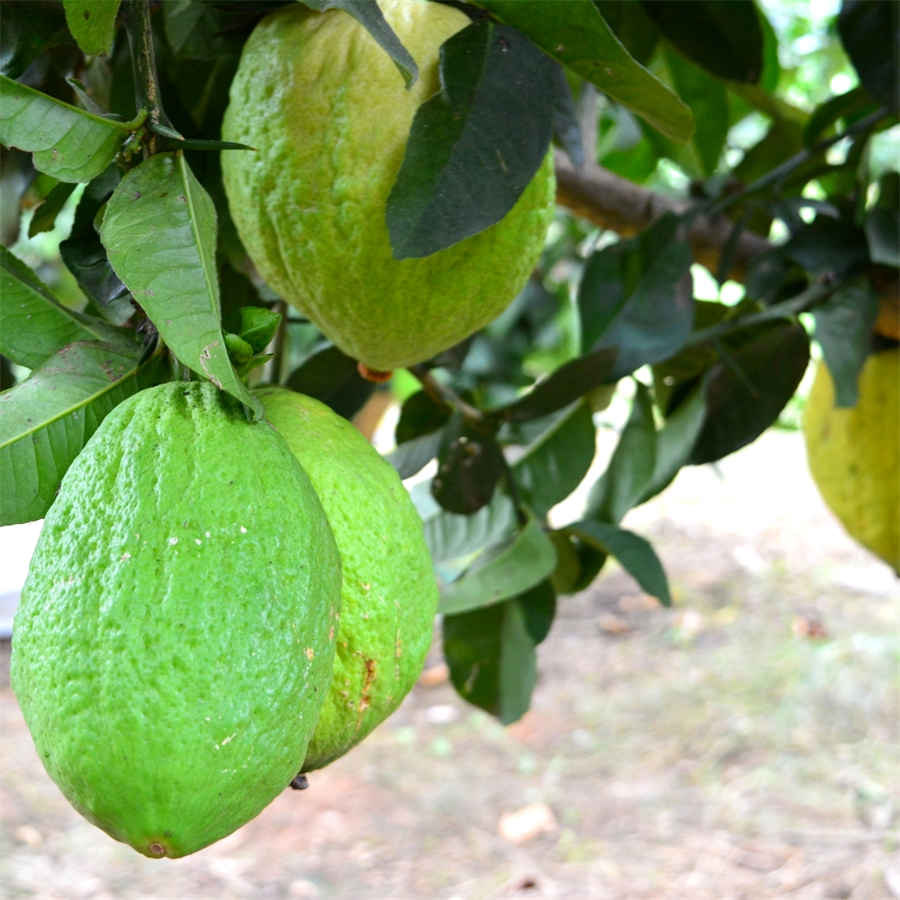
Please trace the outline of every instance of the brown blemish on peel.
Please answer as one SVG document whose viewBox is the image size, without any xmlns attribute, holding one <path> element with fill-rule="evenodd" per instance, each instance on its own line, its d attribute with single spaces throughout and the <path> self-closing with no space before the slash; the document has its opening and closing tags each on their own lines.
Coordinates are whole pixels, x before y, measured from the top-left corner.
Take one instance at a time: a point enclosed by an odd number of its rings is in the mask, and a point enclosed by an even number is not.
<svg viewBox="0 0 900 900">
<path fill-rule="evenodd" d="M 166 856 L 166 849 L 164 845 L 155 841 L 148 844 L 148 855 L 155 858 L 161 858 Z"/>
<path fill-rule="evenodd" d="M 356 726 L 357 731 L 361 725 L 363 715 L 365 711 L 369 707 L 371 699 L 371 688 L 376 676 L 377 664 L 375 660 L 370 658 L 364 658 L 364 664 L 365 668 L 364 679 L 361 695 L 358 706 L 358 714 Z"/>
</svg>

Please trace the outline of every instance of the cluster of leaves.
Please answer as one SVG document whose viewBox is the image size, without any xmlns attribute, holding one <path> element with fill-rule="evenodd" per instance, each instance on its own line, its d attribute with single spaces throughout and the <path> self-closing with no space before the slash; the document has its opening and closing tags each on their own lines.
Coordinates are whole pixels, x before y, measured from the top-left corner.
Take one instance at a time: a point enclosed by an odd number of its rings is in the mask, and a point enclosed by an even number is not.
<svg viewBox="0 0 900 900">
<path fill-rule="evenodd" d="M 436 473 L 414 489 L 442 588 L 444 650 L 456 688 L 467 699 L 509 722 L 527 710 L 536 671 L 536 649 L 552 624 L 557 597 L 585 588 L 612 556 L 661 602 L 671 601 L 663 569 L 650 543 L 620 525 L 628 510 L 663 491 L 683 465 L 715 461 L 753 440 L 774 423 L 808 367 L 810 341 L 797 313 L 810 310 L 842 404 L 853 404 L 857 374 L 868 351 L 879 286 L 897 275 L 900 180 L 870 164 L 873 137 L 897 121 L 895 75 L 887 65 L 898 29 L 894 4 L 845 0 L 837 30 L 861 84 L 805 113 L 780 99 L 776 35 L 753 1 L 484 0 L 467 8 L 473 22 L 441 49 L 441 93 L 421 107 L 385 214 L 397 258 L 428 255 L 494 223 L 506 213 L 540 163 L 552 135 L 578 165 L 597 163 L 639 183 L 651 178 L 665 158 L 693 181 L 694 202 L 680 215 L 666 214 L 631 239 L 608 243 L 582 222 L 560 214 L 537 274 L 504 314 L 479 334 L 412 371 L 422 386 L 404 399 L 390 461 L 405 478 L 437 459 Z M 10 250 L 0 247 L 0 472 L 0 524 L 38 519 L 51 504 L 61 477 L 106 413 L 132 392 L 174 377 L 206 377 L 245 403 L 251 418 L 262 413 L 246 384 L 270 356 L 268 376 L 353 417 L 375 389 L 340 350 L 322 341 L 260 282 L 234 232 L 221 184 L 218 152 L 253 152 L 215 140 L 243 43 L 258 20 L 286 0 L 197 0 L 39 3 L 10 1 L 4 5 L 6 43 L 0 63 L 0 138 L 4 188 L 18 203 L 2 222 L 5 245 L 16 241 L 20 208 L 34 206 L 28 236 L 52 229 L 59 213 L 76 201 L 73 225 L 59 252 L 83 299 L 73 309 Z M 715 275 L 724 281 L 744 230 L 766 235 L 777 220 L 787 237 L 751 264 L 740 304 L 695 300 L 688 232 L 697 215 L 720 216 L 730 232 Z M 581 485 L 595 457 L 596 417 L 623 378 L 634 383 L 631 411 L 606 469 L 593 483 L 578 519 L 550 527 L 549 511 Z M 338 7 L 358 18 L 397 65 L 399 83 L 417 78 L 416 65 L 372 3 L 349 0 L 304 0 L 315 11 Z M 730 160 L 729 134 L 754 112 L 770 121 L 765 136 Z M 592 91 L 607 99 L 583 147 L 583 111 Z M 826 154 L 840 140 L 840 159 Z"/>
</svg>

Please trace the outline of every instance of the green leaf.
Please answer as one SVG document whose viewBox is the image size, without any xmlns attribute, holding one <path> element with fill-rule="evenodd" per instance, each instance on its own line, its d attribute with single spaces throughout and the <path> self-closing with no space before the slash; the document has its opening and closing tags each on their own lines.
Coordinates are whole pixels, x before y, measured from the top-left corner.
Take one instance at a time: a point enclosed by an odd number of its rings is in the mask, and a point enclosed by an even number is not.
<svg viewBox="0 0 900 900">
<path fill-rule="evenodd" d="M 663 604 L 667 606 L 671 605 L 671 598 L 665 571 L 650 543 L 640 536 L 611 524 L 588 519 L 568 526 L 566 530 L 574 534 L 585 542 L 603 550 L 615 558 L 646 592 L 657 598 Z"/>
<path fill-rule="evenodd" d="M 646 494 L 652 481 L 656 464 L 657 438 L 649 390 L 638 381 L 630 415 L 620 435 L 616 447 L 604 473 L 591 489 L 587 506 L 591 517 L 617 524 L 631 508 L 637 504 Z"/>
<path fill-rule="evenodd" d="M 721 361 L 712 367 L 706 377 L 707 416 L 690 458 L 692 465 L 713 462 L 753 441 L 774 422 L 799 385 L 809 360 L 809 341 L 803 327 L 791 321 L 783 319 L 748 329 L 740 335 L 740 344 L 720 345 Z"/>
<path fill-rule="evenodd" d="M 0 354 L 18 364 L 35 370 L 67 344 L 77 341 L 119 340 L 116 331 L 105 323 L 90 319 L 61 305 L 42 281 L 33 273 L 31 269 L 4 247 L 0 247 Z"/>
<path fill-rule="evenodd" d="M 717 77 L 735 81 L 757 83 L 763 70 L 763 33 L 753 0 L 692 0 L 688 3 L 681 0 L 643 0 L 642 7 L 663 33 L 684 55 Z"/>
<path fill-rule="evenodd" d="M 443 650 L 450 672 L 451 681 L 459 694 L 469 702 L 495 716 L 505 725 L 520 719 L 528 709 L 536 680 L 537 668 L 535 647 L 546 634 L 555 615 L 555 593 L 546 581 L 534 589 L 502 604 L 445 617 L 442 630 Z"/>
<path fill-rule="evenodd" d="M 356 362 L 330 343 L 323 347 L 315 349 L 287 379 L 286 386 L 296 391 L 313 397 L 328 405 L 333 411 L 348 419 L 358 412 L 374 391 L 374 384 L 360 376 Z"/>
<path fill-rule="evenodd" d="M 867 278 L 858 278 L 839 287 L 826 302 L 813 310 L 815 325 L 815 337 L 822 348 L 824 359 L 835 385 L 835 406 L 840 407 L 854 407 L 858 399 L 858 377 L 869 352 L 871 335 L 878 313 L 879 298 Z"/>
<path fill-rule="evenodd" d="M 424 521 L 425 539 L 435 564 L 447 563 L 471 556 L 481 550 L 505 542 L 514 535 L 517 527 L 515 508 L 509 497 L 501 492 L 496 492 L 492 501 L 472 515 L 459 515 L 442 510 Z"/>
<path fill-rule="evenodd" d="M 465 574 L 444 589 L 439 604 L 439 612 L 446 614 L 457 613 L 495 604 L 535 586 L 551 574 L 556 565 L 556 552 L 550 538 L 545 534 L 538 521 L 532 518 L 506 548 L 495 554 L 483 554 Z"/>
<path fill-rule="evenodd" d="M 255 353 L 260 353 L 266 348 L 276 333 L 282 318 L 280 314 L 264 307 L 252 306 L 243 306 L 239 308 L 240 322 L 240 337 L 247 342 Z"/>
<path fill-rule="evenodd" d="M 308 7 L 320 13 L 330 9 L 341 9 L 353 17 L 366 28 L 370 35 L 377 43 L 393 60 L 409 88 L 418 78 L 418 69 L 415 61 L 399 40 L 384 18 L 378 5 L 370 0 L 300 0 Z"/>
<path fill-rule="evenodd" d="M 544 417 L 565 407 L 597 387 L 617 381 L 618 377 L 614 374 L 618 351 L 614 348 L 604 348 L 571 360 L 559 367 L 522 397 L 507 405 L 491 411 L 491 416 L 510 422 L 523 422 Z"/>
<path fill-rule="evenodd" d="M 49 231 L 54 228 L 57 216 L 76 187 L 74 183 L 61 182 L 55 185 L 38 208 L 34 212 L 28 227 L 28 237 L 32 238 L 39 234 Z"/>
<path fill-rule="evenodd" d="M 67 30 L 62 5 L 54 3 L 43 3 L 40 7 L 40 14 L 36 15 L 36 6 L 33 0 L 3 0 L 0 27 L 2 38 L 0 42 L 0 73 L 11 78 L 20 78 L 29 67 L 42 57 L 42 63 L 53 55 L 57 58 L 68 51 L 78 52 L 70 40 Z"/>
<path fill-rule="evenodd" d="M 551 60 L 516 30 L 486 21 L 469 26 L 446 41 L 440 49 L 440 92 L 421 105 L 414 116 L 403 162 L 387 202 L 387 223 L 395 259 L 427 256 L 494 225 L 510 211 L 539 168 L 551 141 L 555 100 L 555 67 Z"/>
<path fill-rule="evenodd" d="M 882 0 L 844 0 L 837 22 L 841 42 L 859 76 L 860 82 L 873 99 L 896 111 L 900 105 L 900 93 L 897 80 L 897 61 L 900 57 L 900 5 Z"/>
<path fill-rule="evenodd" d="M 591 465 L 595 452 L 595 431 L 590 408 L 586 402 L 579 400 L 565 416 L 555 420 L 549 429 L 520 457 L 512 468 L 514 479 L 523 501 L 539 516 L 545 515 L 551 507 L 567 497 L 579 484 Z"/>
<path fill-rule="evenodd" d="M 136 346 L 127 351 L 94 342 L 67 345 L 22 383 L 0 394 L 0 482 L 5 486 L 0 495 L 0 526 L 29 521 L 43 517 L 52 502 L 64 473 L 108 412 L 124 399 L 139 390 L 165 380 L 168 368 L 162 355 L 155 355 L 140 363 L 140 348 Z"/>
<path fill-rule="evenodd" d="M 674 410 L 667 417 L 665 423 L 656 433 L 655 463 L 650 481 L 639 502 L 642 503 L 659 493 L 671 482 L 682 466 L 687 463 L 702 428 L 706 413 L 706 392 L 701 384 L 688 394 Z"/>
<path fill-rule="evenodd" d="M 727 90 L 725 84 L 688 60 L 670 47 L 665 47 L 664 58 L 675 89 L 679 95 L 690 107 L 694 115 L 695 129 L 691 142 L 702 175 L 709 176 L 715 173 L 724 147 L 730 124 Z"/>
<path fill-rule="evenodd" d="M 69 29 L 82 51 L 87 55 L 109 54 L 111 52 L 120 0 L 62 0 Z"/>
<path fill-rule="evenodd" d="M 593 254 L 586 265 L 578 291 L 578 305 L 581 321 L 583 345 L 594 350 L 608 350 L 617 354 L 612 376 L 614 380 L 645 364 L 651 364 L 672 355 L 679 349 L 690 334 L 693 320 L 693 298 L 690 270 L 692 259 L 690 247 L 677 238 L 678 221 L 668 213 L 633 239 L 618 242 Z"/>
<path fill-rule="evenodd" d="M 595 4 L 605 20 L 628 51 L 638 62 L 647 65 L 659 41 L 659 31 L 656 25 L 646 14 L 639 3 L 629 0 L 595 0 Z"/>
<path fill-rule="evenodd" d="M 90 181 L 110 165 L 130 133 L 140 126 L 143 115 L 128 124 L 96 116 L 0 75 L 0 143 L 34 153 L 34 166 L 40 171 L 66 182 Z"/>
<path fill-rule="evenodd" d="M 689 108 L 658 79 L 633 58 L 608 25 L 591 0 L 574 0 L 550 3 L 543 0 L 481 0 L 480 4 L 509 24 L 523 31 L 548 54 L 592 83 L 615 100 L 623 104 L 673 140 L 684 141 L 690 137 L 693 129 L 693 119 Z"/>
<path fill-rule="evenodd" d="M 235 374 L 228 356 L 221 327 L 220 298 L 216 270 L 216 215 L 213 202 L 190 170 L 181 152 L 154 155 L 126 174 L 108 202 L 99 233 L 114 270 L 147 313 L 164 341 L 180 361 L 247 405 L 258 420 L 262 415 L 262 406 Z"/>
<path fill-rule="evenodd" d="M 555 68 L 554 83 L 555 81 L 553 118 L 553 139 L 566 153 L 576 168 L 582 168 L 585 163 L 585 158 L 582 131 L 572 92 L 563 68 L 557 64 Z"/>
</svg>

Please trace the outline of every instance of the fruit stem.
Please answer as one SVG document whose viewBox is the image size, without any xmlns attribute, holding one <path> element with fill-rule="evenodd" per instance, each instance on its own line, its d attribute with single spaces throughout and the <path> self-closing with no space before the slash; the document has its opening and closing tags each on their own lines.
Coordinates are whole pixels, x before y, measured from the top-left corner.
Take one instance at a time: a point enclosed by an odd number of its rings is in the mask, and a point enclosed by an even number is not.
<svg viewBox="0 0 900 900">
<path fill-rule="evenodd" d="M 466 421 L 482 423 L 486 420 L 484 413 L 466 402 L 449 387 L 440 383 L 425 366 L 418 364 L 409 367 L 409 371 L 419 380 L 424 390 L 435 402 L 452 408 L 459 412 Z"/>
</svg>

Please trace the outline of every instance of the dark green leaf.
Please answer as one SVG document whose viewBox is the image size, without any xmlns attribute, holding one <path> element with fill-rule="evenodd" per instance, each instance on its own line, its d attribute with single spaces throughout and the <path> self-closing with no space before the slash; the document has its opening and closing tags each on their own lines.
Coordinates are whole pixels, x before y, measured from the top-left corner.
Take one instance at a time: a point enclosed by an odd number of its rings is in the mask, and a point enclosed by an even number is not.
<svg viewBox="0 0 900 900">
<path fill-rule="evenodd" d="M 112 48 L 116 21 L 120 0 L 66 0 L 62 0 L 69 29 L 82 51 L 87 55 L 109 54 Z"/>
<path fill-rule="evenodd" d="M 861 87 L 856 87 L 842 94 L 831 96 L 813 111 L 803 129 L 803 137 L 804 143 L 808 148 L 818 142 L 831 127 L 840 120 L 853 120 L 874 110 L 871 98 Z"/>
<path fill-rule="evenodd" d="M 401 444 L 384 458 L 395 468 L 401 478 L 409 478 L 418 472 L 437 455 L 445 441 L 445 428 L 425 434 Z"/>
<path fill-rule="evenodd" d="M 491 415 L 508 422 L 522 422 L 544 417 L 565 407 L 600 385 L 613 383 L 619 379 L 614 375 L 618 351 L 612 348 L 606 348 L 585 355 L 565 363 L 523 396 L 506 406 L 491 411 Z"/>
<path fill-rule="evenodd" d="M 662 603 L 667 606 L 671 605 L 671 598 L 665 572 L 652 546 L 642 537 L 608 523 L 590 519 L 580 521 L 566 529 L 586 542 L 603 550 L 615 558 L 646 592 L 657 598 Z"/>
<path fill-rule="evenodd" d="M 38 234 L 52 230 L 55 225 L 56 218 L 75 188 L 75 183 L 61 182 L 54 187 L 35 211 L 29 224 L 28 237 L 32 238 Z"/>
<path fill-rule="evenodd" d="M 331 9 L 340 9 L 352 16 L 364 26 L 371 36 L 378 44 L 393 60 L 408 87 L 418 78 L 418 69 L 415 61 L 386 22 L 378 5 L 370 0 L 300 0 L 309 8 L 321 12 Z"/>
<path fill-rule="evenodd" d="M 692 0 L 688 3 L 680 0 L 642 0 L 643 9 L 668 39 L 687 57 L 717 77 L 735 81 L 755 83 L 759 80 L 763 66 L 763 33 L 754 3 L 750 0 Z"/>
<path fill-rule="evenodd" d="M 400 444 L 442 428 L 450 418 L 451 412 L 450 408 L 437 402 L 424 390 L 419 390 L 408 397 L 403 403 L 395 430 L 395 441 Z"/>
<path fill-rule="evenodd" d="M 591 517 L 606 522 L 618 524 L 627 511 L 643 499 L 649 490 L 656 467 L 657 439 L 649 390 L 638 381 L 630 415 L 605 472 L 591 489 L 587 508 Z"/>
<path fill-rule="evenodd" d="M 866 262 L 868 258 L 868 249 L 864 232 L 849 222 L 818 215 L 813 221 L 796 231 L 783 247 L 787 256 L 812 274 L 832 273 L 836 276 L 844 275 L 855 267 Z"/>
<path fill-rule="evenodd" d="M 180 361 L 247 405 L 258 419 L 262 414 L 262 406 L 237 377 L 228 357 L 221 328 L 221 311 L 215 259 L 216 237 L 216 215 L 212 200 L 193 175 L 181 153 L 153 155 L 125 175 L 107 204 L 100 231 L 111 265 L 154 323 L 164 341 Z"/>
<path fill-rule="evenodd" d="M 492 501 L 472 515 L 460 515 L 442 511 L 424 521 L 425 539 L 435 564 L 447 563 L 471 556 L 481 550 L 508 541 L 516 532 L 517 522 L 514 505 L 506 494 L 496 491 Z"/>
<path fill-rule="evenodd" d="M 89 181 L 106 169 L 116 156 L 130 133 L 139 125 L 139 121 L 124 123 L 96 116 L 0 75 L 0 143 L 34 153 L 35 168 L 62 181 L 73 182 Z"/>
<path fill-rule="evenodd" d="M 658 79 L 632 57 L 590 0 L 548 3 L 543 0 L 481 0 L 480 5 L 486 7 L 509 24 L 522 30 L 547 53 L 592 83 L 609 96 L 628 107 L 664 134 L 676 141 L 688 140 L 692 132 L 693 122 L 690 109 Z"/>
<path fill-rule="evenodd" d="M 683 101 L 689 105 L 694 115 L 695 129 L 691 141 L 691 145 L 696 155 L 702 175 L 709 176 L 715 173 L 724 147 L 730 124 L 727 91 L 725 84 L 688 60 L 668 46 L 665 50 L 665 60 L 674 87 Z"/>
<path fill-rule="evenodd" d="M 878 312 L 878 296 L 867 279 L 859 278 L 838 288 L 826 302 L 814 309 L 815 336 L 822 348 L 824 359 L 835 385 L 835 406 L 840 407 L 851 407 L 856 405 L 858 398 L 858 377 L 869 351 L 871 334 Z"/>
<path fill-rule="evenodd" d="M 337 347 L 330 344 L 311 353 L 287 380 L 286 385 L 292 389 L 320 400 L 340 415 L 349 419 L 359 411 L 374 391 L 375 384 L 361 377 L 355 360 L 341 352 Z"/>
<path fill-rule="evenodd" d="M 140 347 L 127 352 L 98 343 L 73 343 L 62 349 L 22 383 L 0 394 L 0 482 L 5 486 L 0 495 L 0 525 L 31 521 L 44 515 L 55 497 L 58 486 L 67 468 L 106 415 L 122 400 L 139 390 L 165 380 L 168 369 L 163 356 L 155 355 L 139 363 Z"/>
<path fill-rule="evenodd" d="M 497 483 L 506 471 L 506 466 L 501 449 L 492 434 L 482 432 L 471 426 L 465 426 L 460 433 L 442 447 L 438 460 L 438 471 L 432 482 L 432 495 L 441 506 L 450 512 L 462 514 L 472 514 L 490 501 Z"/>
<path fill-rule="evenodd" d="M 595 453 L 595 432 L 590 408 L 586 402 L 580 400 L 566 415 L 555 420 L 550 428 L 528 449 L 512 468 L 514 479 L 523 501 L 539 516 L 546 514 L 552 506 L 564 499 L 576 488 L 589 469 Z"/>
<path fill-rule="evenodd" d="M 40 57 L 58 51 L 63 44 L 71 44 L 71 38 L 67 29 L 62 6 L 55 2 L 38 2 L 34 0 L 3 0 L 0 29 L 2 33 L 0 44 L 0 73 L 17 80 Z M 76 50 L 73 43 L 71 49 Z"/>
<path fill-rule="evenodd" d="M 4 247 L 0 247 L 0 353 L 19 365 L 35 370 L 66 345 L 76 341 L 114 340 L 117 344 L 121 338 L 107 323 L 92 320 L 61 305 L 42 281 L 20 260 Z"/>
<path fill-rule="evenodd" d="M 659 39 L 659 29 L 646 14 L 639 3 L 629 0 L 595 0 L 595 4 L 607 23 L 632 56 L 639 62 L 645 65 L 649 62 Z"/>
<path fill-rule="evenodd" d="M 895 267 L 900 267 L 900 221 L 897 210 L 879 206 L 869 211 L 866 216 L 865 225 L 865 233 L 868 244 L 870 257 L 873 262 Z"/>
<path fill-rule="evenodd" d="M 723 457 L 754 440 L 774 422 L 799 385 L 809 360 L 809 344 L 805 329 L 793 322 L 781 320 L 748 330 L 739 346 L 722 347 L 722 361 L 711 368 L 706 381 L 707 416 L 689 461 L 695 464 L 711 462 Z"/>
<path fill-rule="evenodd" d="M 897 110 L 900 105 L 900 93 L 897 76 L 897 62 L 900 57 L 900 5 L 889 0 L 844 0 L 838 19 L 838 32 L 845 50 L 858 74 L 863 86 L 873 99 L 893 110 Z"/>
<path fill-rule="evenodd" d="M 74 222 L 69 237 L 60 244 L 60 253 L 65 264 L 75 277 L 81 290 L 103 310 L 111 314 L 113 320 L 120 323 L 129 317 L 133 308 L 127 290 L 110 265 L 105 249 L 94 226 L 95 217 L 121 179 L 121 174 L 116 166 L 112 166 L 87 185 L 77 207 Z"/>
<path fill-rule="evenodd" d="M 495 716 L 504 724 L 509 724 L 519 719 L 528 709 L 536 678 L 536 661 L 535 642 L 530 634 L 525 610 L 517 598 L 494 606 L 445 617 L 442 630 L 443 652 L 449 668 L 451 681 L 459 694 L 469 702 Z"/>
<path fill-rule="evenodd" d="M 678 222 L 673 215 L 666 215 L 633 239 L 616 243 L 593 254 L 586 265 L 578 293 L 583 346 L 615 352 L 617 360 L 611 376 L 615 380 L 644 364 L 654 363 L 675 353 L 690 334 L 693 318 L 693 296 L 690 278 L 691 252 L 688 244 L 677 239 Z"/>
<path fill-rule="evenodd" d="M 505 549 L 495 554 L 485 554 L 460 578 L 444 588 L 439 604 L 439 613 L 453 614 L 494 604 L 534 587 L 550 575 L 555 567 L 556 553 L 552 542 L 535 519 L 530 519 L 526 525 Z"/>
<path fill-rule="evenodd" d="M 465 28 L 443 44 L 440 51 L 441 92 L 424 103 L 415 114 L 403 162 L 387 202 L 387 223 L 395 259 L 430 255 L 493 225 L 510 211 L 543 162 L 552 135 L 557 67 L 517 30 L 484 21 Z"/>
</svg>

